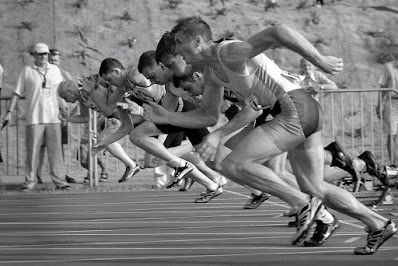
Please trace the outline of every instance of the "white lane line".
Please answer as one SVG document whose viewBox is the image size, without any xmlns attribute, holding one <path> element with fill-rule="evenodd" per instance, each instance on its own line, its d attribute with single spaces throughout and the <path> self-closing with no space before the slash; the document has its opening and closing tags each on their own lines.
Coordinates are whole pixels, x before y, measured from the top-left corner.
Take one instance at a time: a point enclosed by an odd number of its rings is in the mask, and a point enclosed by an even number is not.
<svg viewBox="0 0 398 266">
<path fill-rule="evenodd" d="M 194 206 L 200 205 L 197 203 L 195 204 L 192 199 L 187 200 L 181 197 L 175 197 L 179 199 L 164 201 L 166 200 L 152 201 L 134 201 L 112 202 L 101 202 L 97 204 L 58 204 L 36 205 L 0 205 L 0 209 L 9 208 L 41 208 L 72 207 L 78 208 L 87 207 L 102 207 L 113 206 L 122 205 L 120 206 L 129 205 L 133 205 L 135 204 L 140 205 L 151 204 L 151 206 L 172 206 L 173 204 L 177 205 L 196 205 Z M 224 205 L 229 203 L 221 203 L 222 201 L 229 200 L 237 200 L 233 198 L 229 198 L 227 199 L 217 199 L 218 202 L 212 202 L 212 204 L 216 205 Z M 239 199 L 241 198 L 236 198 Z"/>
<path fill-rule="evenodd" d="M 148 224 L 147 218 L 146 221 L 129 220 L 131 221 L 119 221 L 122 219 L 112 219 L 108 220 L 104 219 L 100 219 L 96 220 L 91 220 L 69 221 L 57 221 L 49 222 L 51 221 L 28 222 L 0 222 L 0 225 L 49 225 L 70 224 L 113 224 Z M 224 225 L 229 224 L 244 223 L 255 224 L 253 223 L 259 224 L 263 224 L 265 228 L 266 226 L 285 225 L 285 223 L 274 221 L 269 221 L 259 220 L 255 221 L 251 220 L 233 221 L 217 220 L 213 220 L 209 221 L 178 221 L 178 224 L 199 224 L 197 223 L 204 224 L 214 224 L 223 223 Z M 150 219 L 152 224 L 170 224 L 170 219 L 165 218 L 164 221 L 155 221 Z"/>
<path fill-rule="evenodd" d="M 350 238 L 347 240 L 343 242 L 347 243 L 351 243 L 356 241 L 360 239 L 362 237 L 353 237 L 351 238 Z"/>
<path fill-rule="evenodd" d="M 83 249 L 87 248 L 91 249 L 90 245 L 93 246 L 107 246 L 111 248 L 110 245 L 122 245 L 143 244 L 166 243 L 174 243 L 187 242 L 191 244 L 191 245 L 195 245 L 194 242 L 205 242 L 210 241 L 215 242 L 215 241 L 238 240 L 244 240 L 265 239 L 286 238 L 290 238 L 290 235 L 284 236 L 267 236 L 239 237 L 217 238 L 200 238 L 178 239 L 174 239 L 166 238 L 163 240 L 134 241 L 102 242 L 91 242 L 69 243 L 62 243 L 40 244 L 28 244 L 12 245 L 8 245 L 0 246 L 0 250 L 5 249 L 30 249 L 28 248 L 34 249 L 46 247 L 54 247 L 58 246 L 67 247 L 80 246 L 78 247 L 84 246 Z"/>
<path fill-rule="evenodd" d="M 192 213 L 192 208 L 180 208 L 163 210 L 165 209 L 163 208 L 159 209 L 136 209 L 129 211 L 85 211 L 84 213 L 80 212 L 39 212 L 11 213 L 13 212 L 7 213 L 0 213 L 0 216 L 28 216 L 26 215 L 33 216 L 38 216 L 41 218 L 46 215 L 51 215 L 52 217 L 55 215 L 103 215 L 108 214 L 112 215 L 117 214 L 132 214 L 145 212 L 150 214 L 175 213 Z M 216 209 L 218 214 L 225 213 L 232 214 L 230 215 L 241 214 L 245 211 L 234 209 L 228 210 L 217 208 L 213 208 Z M 272 209 L 274 210 L 268 210 L 264 213 L 259 212 L 258 216 L 270 216 L 280 214 L 283 210 Z M 209 213 L 209 208 L 201 209 L 195 209 L 195 213 Z M 253 216 L 256 215 L 254 212 L 247 211 L 247 215 Z"/>
<path fill-rule="evenodd" d="M 284 207 L 288 209 L 292 208 L 289 205 L 285 204 L 281 204 L 271 201 L 273 200 L 268 200 L 264 203 L 267 204 L 269 204 L 277 206 Z M 231 194 L 242 196 L 243 197 L 247 198 L 251 197 L 237 192 L 226 190 L 223 191 L 230 193 Z"/>
<path fill-rule="evenodd" d="M 343 247 L 345 248 L 335 248 L 332 250 L 324 250 L 316 251 L 312 248 L 305 251 L 285 252 L 276 252 L 268 253 L 262 252 L 256 253 L 236 254 L 236 253 L 204 255 L 200 255 L 164 256 L 151 256 L 139 257 L 135 256 L 127 257 L 114 257 L 116 256 L 99 258 L 72 259 L 56 260 L 52 259 L 46 260 L 24 260 L 4 261 L 0 261 L 0 264 L 23 263 L 29 264 L 34 263 L 52 263 L 53 266 L 55 263 L 66 262 L 81 262 L 94 261 L 99 262 L 106 261 L 110 261 L 113 263 L 116 261 L 123 261 L 127 260 L 138 261 L 142 260 L 167 259 L 181 259 L 194 258 L 198 259 L 203 258 L 228 257 L 239 257 L 254 256 L 277 255 L 296 255 L 313 254 L 336 253 L 340 254 L 344 252 L 348 254 L 352 254 L 352 248 Z M 382 249 L 379 249 L 379 253 Z"/>
</svg>

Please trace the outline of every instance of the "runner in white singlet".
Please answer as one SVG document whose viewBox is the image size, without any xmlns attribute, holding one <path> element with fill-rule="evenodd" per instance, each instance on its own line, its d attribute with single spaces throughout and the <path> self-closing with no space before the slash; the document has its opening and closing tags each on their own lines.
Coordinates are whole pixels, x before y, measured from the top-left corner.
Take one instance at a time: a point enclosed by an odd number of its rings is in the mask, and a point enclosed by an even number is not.
<svg viewBox="0 0 398 266">
<path fill-rule="evenodd" d="M 296 234 L 292 237 L 292 244 L 296 244 L 305 239 L 317 215 L 326 215 L 322 202 L 327 206 L 340 211 L 365 223 L 370 230 L 366 247 L 355 248 L 355 254 L 373 254 L 389 238 L 398 231 L 393 222 L 372 211 L 362 204 L 351 194 L 347 191 L 323 181 L 324 152 L 321 135 L 322 123 L 322 111 L 318 103 L 304 90 L 291 88 L 281 81 L 283 77 L 274 68 L 267 69 L 268 62 L 261 53 L 276 44 L 286 47 L 304 57 L 325 72 L 337 75 L 343 68 L 343 59 L 330 56 L 323 56 L 299 33 L 282 24 L 270 27 L 254 35 L 245 41 L 221 43 L 213 42 L 210 26 L 197 16 L 180 20 L 173 30 L 178 50 L 188 64 L 206 66 L 204 73 L 206 85 L 203 95 L 203 108 L 187 113 L 169 113 L 156 104 L 145 105 L 146 117 L 157 123 L 168 123 L 173 125 L 196 128 L 216 124 L 223 93 L 222 84 L 248 104 L 229 123 L 212 133 L 197 147 L 204 159 L 215 160 L 218 147 L 223 136 L 227 135 L 251 121 L 260 114 L 263 107 L 274 105 L 277 100 L 280 104 L 281 112 L 272 121 L 261 125 L 244 138 L 226 159 L 221 162 L 221 168 L 224 174 L 236 182 L 245 184 L 265 192 L 270 180 L 275 180 L 273 186 L 278 190 L 279 178 L 273 170 L 261 164 L 288 150 L 291 165 L 301 190 L 309 195 L 304 197 L 292 191 L 281 191 L 282 200 L 298 207 L 298 225 Z M 323 228 L 329 234 L 335 230 L 335 219 L 330 215 L 330 226 Z"/>
</svg>

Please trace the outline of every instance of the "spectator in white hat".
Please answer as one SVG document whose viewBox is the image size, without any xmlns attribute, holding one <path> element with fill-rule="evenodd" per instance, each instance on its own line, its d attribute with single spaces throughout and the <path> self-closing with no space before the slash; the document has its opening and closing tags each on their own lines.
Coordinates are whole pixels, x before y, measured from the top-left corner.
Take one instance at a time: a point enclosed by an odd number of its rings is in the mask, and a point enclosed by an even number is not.
<svg viewBox="0 0 398 266">
<path fill-rule="evenodd" d="M 24 95 L 26 99 L 26 153 L 25 176 L 25 182 L 23 186 L 23 190 L 28 191 L 34 189 L 35 185 L 35 180 L 39 157 L 39 152 L 44 138 L 47 149 L 50 168 L 50 176 L 57 189 L 67 190 L 71 189 L 65 179 L 65 172 L 62 153 L 61 142 L 61 130 L 59 116 L 59 107 L 57 97 L 57 89 L 59 84 L 62 80 L 61 72 L 57 66 L 48 63 L 49 47 L 43 43 L 37 43 L 33 48 L 31 53 L 34 58 L 34 64 L 25 66 L 19 77 L 17 85 L 15 89 L 6 115 L 3 120 L 2 125 L 6 124 L 10 121 L 12 113 L 19 98 Z"/>
</svg>

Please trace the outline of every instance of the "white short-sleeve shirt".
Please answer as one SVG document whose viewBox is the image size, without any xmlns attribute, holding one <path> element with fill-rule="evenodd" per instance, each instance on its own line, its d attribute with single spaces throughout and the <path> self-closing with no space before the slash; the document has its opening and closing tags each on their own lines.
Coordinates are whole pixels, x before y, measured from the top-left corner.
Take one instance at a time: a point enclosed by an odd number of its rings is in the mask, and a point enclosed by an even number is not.
<svg viewBox="0 0 398 266">
<path fill-rule="evenodd" d="M 35 66 L 25 66 L 25 67 L 19 76 L 18 82 L 14 93 L 20 96 L 26 96 L 26 125 L 40 124 L 45 123 L 59 123 L 61 122 L 58 117 L 59 113 L 59 106 L 57 98 L 57 90 L 58 86 L 63 79 L 59 68 L 53 64 L 47 63 L 46 69 L 41 71 Z"/>
</svg>

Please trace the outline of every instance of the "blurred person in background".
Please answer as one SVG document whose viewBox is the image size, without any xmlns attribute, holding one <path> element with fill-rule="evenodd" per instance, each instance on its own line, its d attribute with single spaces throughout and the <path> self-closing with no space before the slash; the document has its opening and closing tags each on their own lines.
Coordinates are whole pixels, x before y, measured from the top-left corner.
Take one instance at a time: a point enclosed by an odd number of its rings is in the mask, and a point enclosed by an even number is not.
<svg viewBox="0 0 398 266">
<path fill-rule="evenodd" d="M 397 167 L 397 154 L 396 156 L 397 144 L 398 120 L 398 93 L 391 93 L 391 106 L 390 101 L 389 92 L 382 92 L 379 96 L 378 105 L 377 103 L 376 112 L 378 118 L 382 117 L 384 124 L 384 131 L 387 132 L 387 147 L 390 159 L 391 167 Z M 398 78 L 398 60 L 394 60 L 385 64 L 383 72 L 378 82 L 381 88 L 389 88 L 397 90 Z"/>
<path fill-rule="evenodd" d="M 32 50 L 32 55 L 34 58 L 34 64 L 25 66 L 19 77 L 18 81 L 10 102 L 7 113 L 2 122 L 2 126 L 10 121 L 12 113 L 19 98 L 24 95 L 26 99 L 26 152 L 25 175 L 25 182 L 23 186 L 24 191 L 34 190 L 35 184 L 35 180 L 39 159 L 39 154 L 44 138 L 48 153 L 48 158 L 50 166 L 50 176 L 57 189 L 67 190 L 71 189 L 65 179 L 65 171 L 62 153 L 61 136 L 61 130 L 59 117 L 59 107 L 57 91 L 58 86 L 62 80 L 61 72 L 57 66 L 48 63 L 49 47 L 43 43 L 37 43 Z"/>
</svg>

